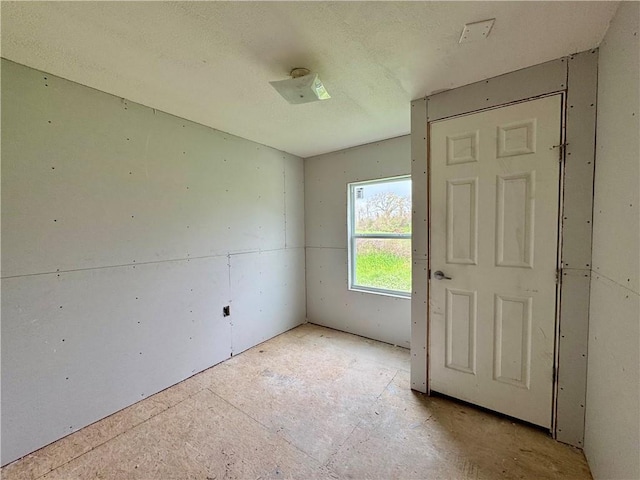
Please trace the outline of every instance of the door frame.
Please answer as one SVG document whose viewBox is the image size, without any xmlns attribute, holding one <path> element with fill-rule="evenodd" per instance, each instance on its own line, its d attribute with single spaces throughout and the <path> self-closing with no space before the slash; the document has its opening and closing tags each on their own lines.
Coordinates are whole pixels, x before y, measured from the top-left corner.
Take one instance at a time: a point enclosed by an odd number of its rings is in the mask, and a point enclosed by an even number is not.
<svg viewBox="0 0 640 480">
<path fill-rule="evenodd" d="M 552 434 L 557 440 L 582 448 L 584 439 L 589 302 L 593 206 L 593 181 L 595 161 L 595 139 L 598 49 L 594 49 L 411 101 L 412 200 L 413 208 L 412 235 L 411 363 L 411 389 L 429 394 L 429 279 L 429 186 L 428 131 L 430 122 L 498 107 L 559 93 L 563 95 L 563 148 L 558 149 L 561 162 L 559 281 L 558 285 Z"/>
</svg>

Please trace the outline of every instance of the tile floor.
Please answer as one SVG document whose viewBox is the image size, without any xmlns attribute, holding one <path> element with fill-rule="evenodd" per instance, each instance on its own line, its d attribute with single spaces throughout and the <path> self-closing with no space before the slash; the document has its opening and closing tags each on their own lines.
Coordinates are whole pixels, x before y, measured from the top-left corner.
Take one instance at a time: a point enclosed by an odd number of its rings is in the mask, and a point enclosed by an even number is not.
<svg viewBox="0 0 640 480">
<path fill-rule="evenodd" d="M 1 469 L 2 479 L 197 479 L 201 480 L 294 478 L 403 479 L 542 479 L 546 478 L 591 479 L 582 451 L 552 440 L 545 432 L 450 400 L 413 393 L 409 388 L 409 354 L 407 350 L 314 325 L 306 324 L 268 341 L 54 443 Z"/>
</svg>

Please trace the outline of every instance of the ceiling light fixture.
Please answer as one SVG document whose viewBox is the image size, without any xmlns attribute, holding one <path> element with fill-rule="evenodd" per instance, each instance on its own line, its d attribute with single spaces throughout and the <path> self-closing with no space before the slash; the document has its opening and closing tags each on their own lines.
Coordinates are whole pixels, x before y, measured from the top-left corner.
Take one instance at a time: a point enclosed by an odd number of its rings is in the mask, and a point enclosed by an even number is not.
<svg viewBox="0 0 640 480">
<path fill-rule="evenodd" d="M 312 73 L 309 69 L 303 68 L 293 68 L 290 73 L 291 78 L 284 80 L 269 82 L 280 95 L 291 104 L 299 104 L 325 100 L 331 98 L 323 84 L 316 73 Z"/>
<path fill-rule="evenodd" d="M 459 43 L 468 43 L 486 39 L 491 31 L 493 26 L 495 22 L 495 18 L 481 21 L 467 24 L 464 25 L 463 31 L 460 38 Z"/>
</svg>

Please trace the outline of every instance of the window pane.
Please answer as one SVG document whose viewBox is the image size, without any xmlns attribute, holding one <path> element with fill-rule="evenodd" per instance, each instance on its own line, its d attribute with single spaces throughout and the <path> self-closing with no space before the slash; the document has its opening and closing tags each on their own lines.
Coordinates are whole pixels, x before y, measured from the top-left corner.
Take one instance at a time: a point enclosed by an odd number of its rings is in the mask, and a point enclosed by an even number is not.
<svg viewBox="0 0 640 480">
<path fill-rule="evenodd" d="M 364 239 L 360 238 L 356 240 L 354 260 L 355 264 L 355 274 L 354 285 L 358 286 L 400 291 L 409 293 L 411 289 L 411 239 Z"/>
<path fill-rule="evenodd" d="M 355 233 L 411 233 L 411 179 L 406 179 L 369 184 L 354 185 L 354 219 Z"/>
</svg>

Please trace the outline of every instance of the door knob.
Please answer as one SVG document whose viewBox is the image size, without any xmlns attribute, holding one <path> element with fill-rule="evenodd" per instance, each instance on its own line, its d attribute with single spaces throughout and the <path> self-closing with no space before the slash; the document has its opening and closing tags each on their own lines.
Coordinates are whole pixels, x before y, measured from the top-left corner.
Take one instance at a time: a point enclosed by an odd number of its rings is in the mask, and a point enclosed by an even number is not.
<svg viewBox="0 0 640 480">
<path fill-rule="evenodd" d="M 441 271 L 439 270 L 434 273 L 434 278 L 438 280 L 442 280 L 444 279 L 449 280 L 452 278 L 447 276 Z"/>
</svg>

